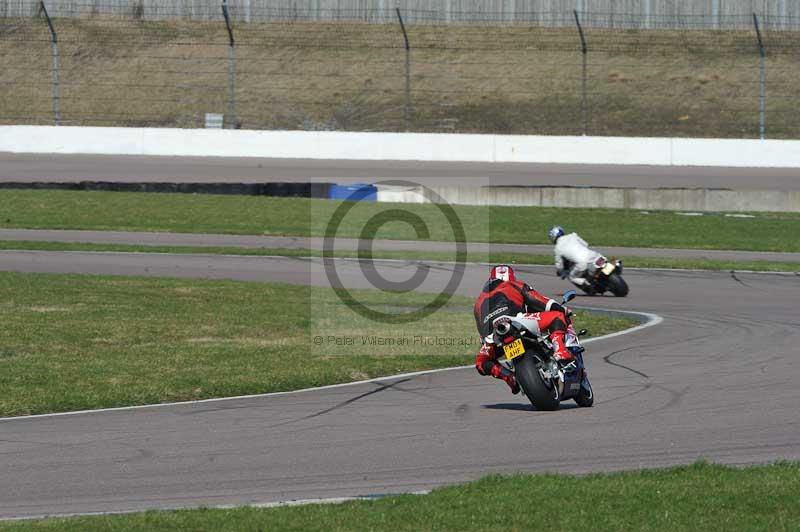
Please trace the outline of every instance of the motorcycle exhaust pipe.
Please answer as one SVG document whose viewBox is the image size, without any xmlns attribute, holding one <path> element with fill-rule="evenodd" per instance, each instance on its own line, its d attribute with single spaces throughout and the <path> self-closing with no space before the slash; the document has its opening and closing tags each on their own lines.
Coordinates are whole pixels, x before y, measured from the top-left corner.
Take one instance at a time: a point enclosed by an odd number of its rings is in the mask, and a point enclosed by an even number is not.
<svg viewBox="0 0 800 532">
<path fill-rule="evenodd" d="M 512 326 L 510 320 L 501 320 L 496 322 L 494 326 L 494 334 L 498 337 L 503 337 L 507 335 L 511 330 Z"/>
</svg>

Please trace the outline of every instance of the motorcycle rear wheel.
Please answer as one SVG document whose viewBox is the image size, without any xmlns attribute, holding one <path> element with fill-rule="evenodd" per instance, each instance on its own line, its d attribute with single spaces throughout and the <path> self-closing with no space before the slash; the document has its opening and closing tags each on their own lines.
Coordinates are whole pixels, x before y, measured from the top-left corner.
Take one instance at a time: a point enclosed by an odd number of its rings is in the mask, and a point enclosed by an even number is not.
<svg viewBox="0 0 800 532">
<path fill-rule="evenodd" d="M 608 289 L 617 297 L 626 297 L 629 292 L 629 288 L 627 284 L 620 276 L 614 273 L 608 278 Z"/>
<path fill-rule="evenodd" d="M 517 381 L 528 398 L 537 410 L 550 411 L 558 410 L 560 403 L 560 398 L 557 386 L 552 383 L 545 383 L 536 366 L 534 358 L 529 356 L 524 356 L 515 364 L 515 372 Z"/>
<path fill-rule="evenodd" d="M 589 407 L 593 406 L 594 399 L 593 392 L 591 385 L 587 377 L 584 376 L 584 380 L 581 384 L 581 388 L 577 395 L 574 398 L 575 402 L 581 407 Z"/>
</svg>

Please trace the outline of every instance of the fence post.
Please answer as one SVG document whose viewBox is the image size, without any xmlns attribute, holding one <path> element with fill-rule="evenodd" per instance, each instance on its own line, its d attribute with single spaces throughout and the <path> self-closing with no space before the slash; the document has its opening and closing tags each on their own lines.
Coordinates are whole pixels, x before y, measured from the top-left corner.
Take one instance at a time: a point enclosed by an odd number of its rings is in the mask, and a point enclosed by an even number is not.
<svg viewBox="0 0 800 532">
<path fill-rule="evenodd" d="M 411 103 L 411 67 L 410 44 L 405 26 L 399 7 L 395 9 L 403 35 L 405 44 L 405 105 L 404 116 L 406 127 L 406 131 L 410 131 L 411 127 L 412 110 Z"/>
<path fill-rule="evenodd" d="M 61 125 L 60 104 L 60 59 L 57 35 L 43 0 L 40 3 L 40 13 L 44 13 L 51 37 L 52 63 L 52 96 L 54 120 L 56 126 Z"/>
<path fill-rule="evenodd" d="M 714 29 L 719 29 L 721 21 L 720 20 L 721 16 L 720 15 L 720 0 L 712 0 L 712 24 Z"/>
<path fill-rule="evenodd" d="M 787 13 L 787 4 L 786 0 L 779 0 L 779 16 L 781 19 L 781 29 L 786 30 L 788 26 Z"/>
<path fill-rule="evenodd" d="M 755 27 L 759 49 L 760 61 L 760 92 L 759 99 L 760 103 L 759 108 L 759 123 L 760 139 L 765 140 L 765 116 L 766 94 L 766 75 L 765 54 L 765 50 L 760 29 L 757 15 L 753 12 L 753 19 Z"/>
<path fill-rule="evenodd" d="M 223 14 L 229 38 L 229 113 L 230 117 L 229 128 L 237 128 L 235 91 L 236 71 L 236 56 L 235 41 L 227 3 L 227 0 L 224 0 L 222 6 Z"/>
<path fill-rule="evenodd" d="M 588 112 L 587 103 L 587 45 L 584 33 L 582 28 L 577 10 L 573 10 L 574 15 L 581 42 L 582 60 L 582 77 L 581 100 L 581 111 L 583 127 L 583 134 L 585 137 L 588 133 L 588 120 L 587 116 Z"/>
</svg>

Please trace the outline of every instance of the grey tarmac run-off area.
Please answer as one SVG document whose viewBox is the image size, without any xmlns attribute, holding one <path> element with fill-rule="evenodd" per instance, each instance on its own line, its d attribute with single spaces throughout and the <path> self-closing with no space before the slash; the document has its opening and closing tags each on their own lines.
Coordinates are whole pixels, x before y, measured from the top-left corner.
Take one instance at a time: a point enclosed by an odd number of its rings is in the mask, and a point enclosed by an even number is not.
<svg viewBox="0 0 800 532">
<path fill-rule="evenodd" d="M 597 398 L 593 409 L 564 408 L 557 412 L 535 412 L 519 396 L 511 396 L 501 382 L 464 369 L 305 392 L 202 403 L 45 417 L 0 420 L 0 517 L 230 504 L 413 491 L 473 479 L 491 472 L 548 471 L 580 473 L 688 463 L 702 458 L 734 465 L 800 458 L 800 367 L 798 361 L 800 278 L 795 275 L 716 272 L 630 271 L 631 296 L 625 300 L 608 297 L 578 298 L 577 304 L 600 308 L 635 310 L 660 314 L 665 322 L 638 332 L 587 344 L 587 361 Z M 192 255 L 31 252 L 0 252 L 1 270 L 247 279 L 327 285 L 320 259 Z M 545 293 L 555 294 L 571 287 L 545 267 L 519 267 L 519 274 Z M 340 260 L 335 262 L 345 286 L 368 287 L 356 260 Z M 444 285 L 454 265 L 446 263 L 425 263 L 430 273 L 420 290 L 430 291 Z M 486 268 L 469 264 L 457 293 L 475 295 L 486 276 Z M 377 268 L 390 280 L 406 279 L 420 263 L 380 262 Z"/>
<path fill-rule="evenodd" d="M 0 182 L 70 182 L 93 181 L 130 182 L 212 182 L 245 183 L 312 181 L 345 183 L 368 182 L 389 178 L 420 181 L 426 184 L 497 185 L 627 187 L 644 188 L 715 188 L 745 190 L 800 190 L 800 170 L 788 168 L 661 167 L 655 166 L 551 164 L 422 162 L 400 161 L 347 161 L 201 157 L 167 157 L 103 155 L 65 155 L 13 154 L 0 152 Z"/>
</svg>

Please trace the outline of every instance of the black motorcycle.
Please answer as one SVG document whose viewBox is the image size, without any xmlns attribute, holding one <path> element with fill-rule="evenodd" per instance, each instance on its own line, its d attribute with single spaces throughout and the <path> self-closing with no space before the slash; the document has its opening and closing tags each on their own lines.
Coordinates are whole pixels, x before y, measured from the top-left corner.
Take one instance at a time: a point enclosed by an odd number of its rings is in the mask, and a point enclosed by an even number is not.
<svg viewBox="0 0 800 532">
<path fill-rule="evenodd" d="M 589 282 L 589 286 L 579 286 L 583 291 L 589 294 L 602 294 L 606 292 L 610 292 L 617 297 L 624 297 L 628 295 L 629 291 L 629 287 L 622 277 L 623 265 L 621 260 L 613 259 L 609 260 L 601 256 L 595 260 L 593 274 L 588 269 L 584 277 Z M 562 279 L 568 278 L 568 273 L 575 265 L 565 260 L 564 269 L 561 274 Z"/>
</svg>

